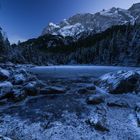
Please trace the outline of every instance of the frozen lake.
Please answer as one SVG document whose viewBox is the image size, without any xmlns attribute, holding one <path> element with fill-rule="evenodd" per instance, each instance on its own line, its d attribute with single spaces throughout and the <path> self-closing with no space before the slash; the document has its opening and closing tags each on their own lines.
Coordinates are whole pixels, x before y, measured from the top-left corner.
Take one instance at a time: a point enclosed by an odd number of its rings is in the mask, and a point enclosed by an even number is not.
<svg viewBox="0 0 140 140">
<path fill-rule="evenodd" d="M 83 77 L 87 77 L 91 76 L 96 78 L 102 75 L 110 72 L 114 72 L 120 70 L 129 70 L 138 69 L 140 68 L 130 67 L 124 67 L 108 66 L 39 66 L 29 69 L 36 74 L 38 74 L 39 77 L 44 79 L 49 78 L 68 78 Z"/>
</svg>

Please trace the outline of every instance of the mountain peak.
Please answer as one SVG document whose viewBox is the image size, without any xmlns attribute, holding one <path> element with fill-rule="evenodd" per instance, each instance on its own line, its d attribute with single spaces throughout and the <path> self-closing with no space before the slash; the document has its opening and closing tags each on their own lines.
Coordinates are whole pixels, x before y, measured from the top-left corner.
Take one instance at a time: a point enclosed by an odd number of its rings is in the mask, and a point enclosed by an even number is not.
<svg viewBox="0 0 140 140">
<path fill-rule="evenodd" d="M 89 34 L 95 32 L 93 33 L 98 33 L 103 31 L 115 25 L 122 25 L 127 24 L 129 23 L 134 24 L 136 21 L 140 23 L 140 3 L 135 3 L 137 4 L 133 4 L 133 6 L 127 10 L 119 8 L 113 7 L 111 9 L 107 10 L 103 10 L 94 14 L 90 13 L 79 14 L 79 13 L 67 19 L 62 20 L 59 24 L 49 23 L 49 24 L 43 31 L 42 35 L 46 34 L 61 35 L 65 37 L 66 36 L 71 36 L 75 38 L 75 35 L 81 34 L 83 31 L 83 33 L 88 32 Z"/>
<path fill-rule="evenodd" d="M 131 7 L 136 8 L 140 8 L 140 3 L 136 3 L 131 6 Z"/>
</svg>

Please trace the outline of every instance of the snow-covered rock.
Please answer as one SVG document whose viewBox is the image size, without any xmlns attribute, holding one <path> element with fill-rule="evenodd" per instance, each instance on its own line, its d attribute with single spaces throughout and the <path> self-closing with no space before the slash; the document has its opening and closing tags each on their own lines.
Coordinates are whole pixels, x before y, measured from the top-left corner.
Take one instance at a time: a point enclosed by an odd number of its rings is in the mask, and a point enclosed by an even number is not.
<svg viewBox="0 0 140 140">
<path fill-rule="evenodd" d="M 20 84 L 24 83 L 27 79 L 23 74 L 18 74 L 14 75 L 14 83 L 16 84 Z"/>
<path fill-rule="evenodd" d="M 48 28 L 47 29 L 45 28 L 43 32 L 44 35 L 46 31 L 48 34 L 56 35 L 57 34 L 53 31 L 56 31 L 60 29 L 60 26 L 55 24 L 51 22 L 48 24 Z"/>
<path fill-rule="evenodd" d="M 36 81 L 32 81 L 34 82 L 31 82 L 26 85 L 25 85 L 24 89 L 27 95 L 32 96 L 33 96 L 37 95 L 39 90 L 38 83 Z"/>
<path fill-rule="evenodd" d="M 8 96 L 10 95 L 8 94 L 11 94 L 13 87 L 12 83 L 7 81 L 5 82 L 0 83 L 0 99 L 2 99 Z"/>
<path fill-rule="evenodd" d="M 73 25 L 69 25 L 65 26 L 58 31 L 58 34 L 64 36 L 64 37 L 68 36 L 72 36 L 72 37 L 77 35 L 83 32 L 84 32 L 84 27 L 79 23 L 77 23 Z"/>
<path fill-rule="evenodd" d="M 47 85 L 42 81 L 37 79 L 36 75 L 32 74 L 26 70 L 27 68 L 26 66 L 18 65 L 1 65 L 2 68 L 0 68 L 0 74 L 1 78 L 2 76 L 4 77 L 3 80 L 5 81 L 1 81 L 0 84 L 0 100 L 6 99 L 12 101 L 16 102 L 24 100 L 27 96 L 34 96 L 38 94 L 40 90 L 45 88 Z"/>
<path fill-rule="evenodd" d="M 21 89 L 15 89 L 17 88 L 13 89 L 12 96 L 10 98 L 12 101 L 17 102 L 24 100 L 27 96 L 27 95 L 25 91 Z"/>
<path fill-rule="evenodd" d="M 136 93 L 139 89 L 140 80 L 140 76 L 139 72 L 135 71 L 120 71 L 113 73 L 109 73 L 104 75 L 99 78 L 100 79 L 96 81 L 96 84 L 100 87 L 104 89 L 110 93 L 115 94 L 126 93 L 135 91 Z"/>
<path fill-rule="evenodd" d="M 105 95 L 93 95 L 89 97 L 88 96 L 87 103 L 90 104 L 96 105 L 104 102 L 105 100 Z"/>
<path fill-rule="evenodd" d="M 9 138 L 4 136 L 0 135 L 0 140 L 13 140 Z"/>
<path fill-rule="evenodd" d="M 11 89 L 13 86 L 11 82 L 5 81 L 7 82 L 4 82 L 0 83 L 0 88 L 3 89 L 7 89 L 8 92 L 10 88 Z"/>
<path fill-rule="evenodd" d="M 104 132 L 105 131 L 109 131 L 108 125 L 108 121 L 106 117 L 106 111 L 107 110 L 103 109 L 97 108 L 99 109 L 96 109 L 94 113 L 91 115 L 93 116 L 91 116 L 86 120 L 87 124 L 88 124 L 96 129 L 96 130 Z"/>
<path fill-rule="evenodd" d="M 140 3 L 135 3 L 137 4 L 133 4 L 128 10 L 135 19 L 136 21 L 136 23 L 140 23 Z"/>
<path fill-rule="evenodd" d="M 7 80 L 10 76 L 10 72 L 7 70 L 0 68 L 0 81 Z"/>
</svg>

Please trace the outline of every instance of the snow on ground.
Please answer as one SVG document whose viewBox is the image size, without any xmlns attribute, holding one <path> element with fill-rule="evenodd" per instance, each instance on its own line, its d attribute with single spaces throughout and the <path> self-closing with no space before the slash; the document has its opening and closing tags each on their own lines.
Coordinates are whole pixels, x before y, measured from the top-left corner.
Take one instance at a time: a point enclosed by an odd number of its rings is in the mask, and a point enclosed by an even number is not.
<svg viewBox="0 0 140 140">
<path fill-rule="evenodd" d="M 135 107 L 140 103 L 140 98 L 139 94 L 133 93 L 115 95 L 109 93 L 100 100 L 100 96 L 106 95 L 106 92 L 102 89 L 94 85 L 97 75 L 84 75 L 86 76 L 68 77 L 62 78 L 58 77 L 52 78 L 46 78 L 46 83 L 47 90 L 43 89 L 43 95 L 34 95 L 32 88 L 35 84 L 36 86 L 36 81 L 30 81 L 26 83 L 28 89 L 34 96 L 19 101 L 9 105 L 2 105 L 2 102 L 0 100 L 0 134 L 4 136 L 8 137 L 14 140 L 25 140 L 29 139 L 34 140 L 74 140 L 94 140 L 92 139 L 101 140 L 116 140 L 131 139 L 136 140 L 140 139 L 140 129 L 138 125 L 139 121 L 138 122 L 139 110 Z M 119 71 L 116 75 L 123 75 L 123 77 L 127 78 L 133 74 L 133 72 L 129 72 Z M 46 68 L 44 68 L 43 73 L 39 73 L 38 78 L 42 78 L 41 74 L 47 73 Z M 110 79 L 113 77 L 105 75 L 102 80 Z M 75 74 L 75 70 L 79 73 L 80 66 L 73 71 Z M 60 88 L 64 89 L 62 94 L 59 93 Z M 22 71 L 22 74 L 26 72 L 25 70 L 21 70 L 18 74 Z M 65 67 L 65 71 L 62 67 L 63 72 L 69 70 Z M 88 99 L 93 100 L 88 103 Z M 48 89 L 52 91 L 48 93 Z M 99 72 L 99 66 L 97 70 Z M 86 72 L 87 69 L 84 67 Z"/>
</svg>

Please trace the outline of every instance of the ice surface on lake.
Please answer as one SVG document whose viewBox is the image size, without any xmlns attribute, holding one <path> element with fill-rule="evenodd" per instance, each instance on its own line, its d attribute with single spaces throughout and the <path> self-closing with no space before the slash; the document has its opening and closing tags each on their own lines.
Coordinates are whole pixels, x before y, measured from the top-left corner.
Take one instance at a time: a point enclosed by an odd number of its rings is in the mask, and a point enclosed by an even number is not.
<svg viewBox="0 0 140 140">
<path fill-rule="evenodd" d="M 115 72 L 121 70 L 128 70 L 137 69 L 133 67 L 122 67 L 106 66 L 75 66 L 71 65 L 67 66 L 66 65 L 64 66 L 43 66 L 35 67 L 31 69 L 29 69 L 33 72 L 38 74 L 39 75 L 44 75 L 44 78 L 55 77 L 67 78 L 82 77 L 82 76 L 85 77 L 91 76 L 96 78 L 103 75 L 104 74 L 105 74 L 109 72 Z"/>
</svg>

